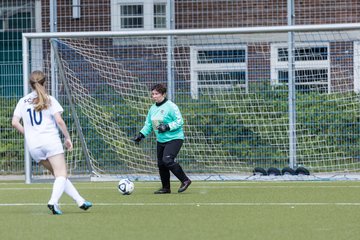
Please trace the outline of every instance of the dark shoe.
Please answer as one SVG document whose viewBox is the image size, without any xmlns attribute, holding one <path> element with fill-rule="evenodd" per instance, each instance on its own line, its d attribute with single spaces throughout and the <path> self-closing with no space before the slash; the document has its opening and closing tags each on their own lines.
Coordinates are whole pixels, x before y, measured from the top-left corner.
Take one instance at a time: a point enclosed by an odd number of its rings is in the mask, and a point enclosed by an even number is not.
<svg viewBox="0 0 360 240">
<path fill-rule="evenodd" d="M 178 190 L 178 193 L 184 192 L 190 185 L 192 182 L 189 178 L 188 180 L 187 180 L 183 182 Z"/>
<path fill-rule="evenodd" d="M 167 194 L 171 193 L 171 190 L 170 189 L 162 188 L 154 192 L 154 194 Z"/>
<path fill-rule="evenodd" d="M 85 211 L 89 209 L 91 206 L 92 208 L 92 203 L 87 201 L 86 201 L 78 208 L 85 210 Z"/>
<path fill-rule="evenodd" d="M 62 212 L 57 205 L 48 204 L 48 208 L 49 208 L 53 215 L 61 215 L 62 213 Z"/>
</svg>

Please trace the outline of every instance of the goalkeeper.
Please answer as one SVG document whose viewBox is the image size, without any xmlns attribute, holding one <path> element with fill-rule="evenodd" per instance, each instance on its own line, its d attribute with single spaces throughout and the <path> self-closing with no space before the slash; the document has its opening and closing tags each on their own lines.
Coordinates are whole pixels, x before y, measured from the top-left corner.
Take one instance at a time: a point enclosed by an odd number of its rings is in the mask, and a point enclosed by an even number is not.
<svg viewBox="0 0 360 240">
<path fill-rule="evenodd" d="M 183 192 L 188 188 L 191 183 L 191 181 L 184 172 L 182 168 L 175 159 L 181 148 L 184 140 L 183 123 L 183 119 L 178 107 L 176 104 L 166 98 L 166 92 L 167 90 L 165 86 L 161 84 L 157 84 L 151 88 L 151 96 L 155 103 L 150 108 L 146 118 L 145 124 L 138 134 L 133 140 L 138 143 L 144 138 L 150 134 L 153 129 L 157 139 L 157 153 L 158 167 L 162 186 L 163 187 L 153 193 L 158 194 L 164 194 L 171 193 L 170 180 L 170 171 L 180 180 L 181 184 L 178 190 L 179 193 Z"/>
</svg>

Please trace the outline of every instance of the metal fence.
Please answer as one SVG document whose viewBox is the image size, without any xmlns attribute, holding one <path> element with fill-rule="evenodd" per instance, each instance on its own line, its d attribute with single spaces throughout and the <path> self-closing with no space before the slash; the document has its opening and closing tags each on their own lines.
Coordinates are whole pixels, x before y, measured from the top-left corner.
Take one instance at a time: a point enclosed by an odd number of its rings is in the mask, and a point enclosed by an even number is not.
<svg viewBox="0 0 360 240">
<path fill-rule="evenodd" d="M 93 165 L 98 171 L 111 174 L 131 171 L 153 172 L 154 146 L 150 141 L 140 150 L 132 146 L 128 141 L 141 127 L 146 109 L 149 105 L 148 86 L 156 82 L 170 83 L 172 97 L 180 106 L 186 119 L 188 142 L 179 158 L 190 172 L 197 173 L 229 172 L 248 173 L 256 166 L 281 168 L 290 165 L 291 154 L 296 154 L 296 165 L 306 166 L 317 172 L 358 172 L 359 150 L 359 41 L 357 31 L 315 31 L 301 33 L 294 34 L 293 69 L 289 69 L 288 34 L 261 33 L 189 35 L 170 39 L 163 36 L 130 36 L 104 39 L 97 37 L 74 41 L 60 39 L 56 42 L 57 50 L 51 53 L 49 40 L 34 40 L 31 44 L 31 69 L 43 69 L 51 78 L 60 80 L 60 88 L 55 90 L 67 108 L 65 95 L 61 86 L 63 80 L 80 81 L 91 94 L 85 96 L 81 88 L 75 88 L 79 118 L 88 119 L 86 139 Z M 108 2 L 88 1 L 40 1 L 4 1 L 1 6 L 2 19 L 0 77 L 2 109 L 1 120 L 1 150 L 0 169 L 2 174 L 24 174 L 24 162 L 23 138 L 11 128 L 10 121 L 16 102 L 23 94 L 21 32 L 144 31 L 253 27 L 271 27 L 289 25 L 288 5 L 293 1 L 142 1 L 136 4 L 131 1 L 113 0 Z M 294 1 L 294 25 L 311 24 L 358 23 L 360 18 L 360 3 L 356 1 L 342 1 L 332 2 L 325 6 L 319 1 L 306 2 Z M 82 101 L 98 110 L 98 115 L 112 123 L 114 135 L 107 140 L 107 132 L 89 123 L 97 116 L 86 115 L 81 105 Z M 83 148 L 78 140 L 79 149 L 68 157 L 71 171 L 75 174 L 87 172 Z M 294 75 L 295 110 L 289 112 L 289 89 L 287 84 L 290 74 Z M 296 111 L 294 128 L 290 128 L 288 115 Z M 295 147 L 290 147 L 289 132 L 295 133 Z M 95 96 L 99 98 L 94 106 L 87 101 Z M 35 173 L 43 175 L 42 169 L 32 166 Z M 62 66 L 62 70 L 53 68 L 54 61 Z M 74 138 L 78 139 L 79 131 L 73 128 Z M 130 82 L 136 84 L 131 91 L 127 88 Z M 70 109 L 66 108 L 65 116 L 72 116 Z M 146 168 L 138 169 L 138 164 L 145 164 Z M 124 159 L 135 165 L 124 164 Z M 95 68 L 99 65 L 106 71 Z M 116 82 L 120 77 L 124 82 Z M 72 118 L 68 117 L 70 127 Z M 170 49 L 174 52 L 168 55 Z"/>
</svg>

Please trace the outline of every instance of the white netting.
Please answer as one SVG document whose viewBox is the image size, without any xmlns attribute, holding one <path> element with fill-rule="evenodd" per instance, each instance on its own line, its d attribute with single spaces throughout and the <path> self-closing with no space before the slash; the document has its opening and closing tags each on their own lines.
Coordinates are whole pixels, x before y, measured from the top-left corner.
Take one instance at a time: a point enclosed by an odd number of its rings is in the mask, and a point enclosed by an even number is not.
<svg viewBox="0 0 360 240">
<path fill-rule="evenodd" d="M 170 38 L 159 36 L 94 37 L 74 39 L 61 38 L 54 41 L 61 80 L 59 90 L 65 97 L 64 84 L 68 86 L 83 131 L 83 135 L 93 168 L 99 172 L 113 174 L 140 174 L 157 172 L 154 135 L 150 136 L 139 146 L 130 141 L 141 128 L 148 110 L 151 105 L 150 88 L 155 83 L 168 83 L 170 78 L 173 85 L 173 100 L 180 108 L 184 118 L 186 139 L 178 159 L 187 171 L 196 174 L 251 174 L 252 169 L 257 166 L 265 168 L 274 167 L 281 168 L 289 166 L 289 131 L 294 130 L 296 139 L 296 166 L 304 166 L 312 172 L 359 172 L 359 113 L 358 74 L 359 69 L 355 64 L 360 58 L 354 46 L 359 43 L 358 34 L 338 31 L 334 32 L 316 32 L 296 33 L 293 54 L 294 58 L 296 123 L 292 130 L 289 126 L 289 111 L 287 34 L 276 33 L 174 36 Z M 64 105 L 68 103 L 64 96 Z"/>
<path fill-rule="evenodd" d="M 97 100 L 91 96 L 89 92 L 79 78 L 74 77 L 78 75 L 71 69 L 67 59 L 67 54 L 62 54 L 59 50 L 61 56 L 63 69 L 65 73 L 65 79 L 71 91 L 71 95 L 77 108 L 81 111 L 81 115 L 86 116 L 92 127 L 102 137 L 97 141 L 103 141 L 111 147 L 111 151 L 117 156 L 116 160 L 125 164 L 120 171 L 124 171 L 128 167 L 136 172 L 140 173 L 146 170 L 155 173 L 155 169 L 150 167 L 156 163 L 156 159 L 151 159 L 143 153 L 142 147 L 134 144 L 131 140 L 132 136 L 127 135 L 119 129 L 118 123 L 114 123 L 111 117 L 113 113 L 108 111 L 105 107 L 96 104 Z M 98 76 L 102 85 L 112 88 L 114 92 L 119 96 L 124 103 L 126 108 L 131 108 L 138 117 L 136 118 L 141 122 L 136 122 L 137 125 L 143 122 L 151 102 L 149 95 L 149 88 L 143 83 L 141 83 L 136 75 L 125 69 L 126 66 L 116 61 L 115 57 L 109 57 L 109 54 L 90 43 L 85 41 L 64 40 L 59 43 L 74 51 L 72 54 L 76 54 L 84 60 L 83 64 L 88 65 Z M 218 144 L 214 144 L 211 139 L 192 125 L 185 125 L 184 127 L 187 137 L 181 155 L 191 159 L 191 165 L 204 172 L 238 172 L 245 167 L 244 163 L 232 156 Z M 91 159 L 94 167 L 103 172 L 108 172 L 103 168 L 99 167 L 98 161 Z M 113 108 L 118 103 L 113 102 Z M 155 52 L 159 46 L 155 46 Z M 92 152 L 90 148 L 86 150 Z"/>
</svg>

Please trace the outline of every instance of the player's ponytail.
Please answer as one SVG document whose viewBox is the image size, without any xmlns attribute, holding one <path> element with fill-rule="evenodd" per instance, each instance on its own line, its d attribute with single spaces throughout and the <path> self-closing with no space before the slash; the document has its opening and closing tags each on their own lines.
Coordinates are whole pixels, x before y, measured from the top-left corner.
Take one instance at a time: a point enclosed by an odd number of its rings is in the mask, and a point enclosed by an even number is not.
<svg viewBox="0 0 360 240">
<path fill-rule="evenodd" d="M 37 98 L 33 99 L 34 108 L 36 111 L 40 111 L 44 109 L 47 109 L 50 104 L 50 100 L 47 94 L 47 92 L 45 86 L 44 86 L 46 78 L 44 73 L 40 71 L 35 71 L 31 73 L 30 78 L 30 83 L 31 87 L 35 90 L 37 94 Z"/>
</svg>

